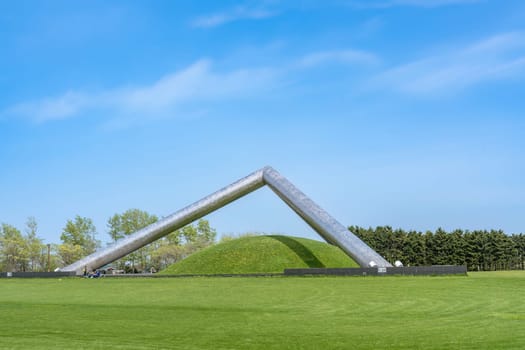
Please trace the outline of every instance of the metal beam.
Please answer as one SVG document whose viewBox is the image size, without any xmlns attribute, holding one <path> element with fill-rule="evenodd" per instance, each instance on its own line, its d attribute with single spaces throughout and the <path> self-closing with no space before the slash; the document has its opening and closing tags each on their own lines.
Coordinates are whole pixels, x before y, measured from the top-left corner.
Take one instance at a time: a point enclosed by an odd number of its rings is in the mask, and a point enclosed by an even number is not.
<svg viewBox="0 0 525 350">
<path fill-rule="evenodd" d="M 339 247 L 356 261 L 362 267 L 376 266 L 381 267 L 388 267 L 392 266 L 386 260 L 338 222 L 286 179 L 271 167 L 265 167 L 198 201 L 153 224 L 148 226 L 121 240 L 70 265 L 59 269 L 61 271 L 74 271 L 80 275 L 84 269 L 90 270 L 98 268 L 114 261 L 214 211 L 258 189 L 266 184 L 289 206 L 320 235 L 329 242 Z"/>
<path fill-rule="evenodd" d="M 263 175 L 265 183 L 292 209 L 322 237 L 328 242 L 341 248 L 345 253 L 351 257 L 362 267 L 390 267 L 392 265 L 376 252 L 325 211 L 291 183 L 287 179 L 272 168 L 265 168 Z"/>
</svg>

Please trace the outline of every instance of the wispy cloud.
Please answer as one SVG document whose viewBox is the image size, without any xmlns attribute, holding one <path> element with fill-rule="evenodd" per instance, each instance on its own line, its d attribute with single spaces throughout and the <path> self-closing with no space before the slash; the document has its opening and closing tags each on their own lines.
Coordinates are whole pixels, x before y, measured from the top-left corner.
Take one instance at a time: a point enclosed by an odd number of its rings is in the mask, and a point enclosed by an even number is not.
<svg viewBox="0 0 525 350">
<path fill-rule="evenodd" d="M 25 119 L 38 123 L 71 118 L 87 115 L 98 115 L 109 123 L 126 124 L 152 119 L 167 118 L 175 118 L 207 108 L 215 102 L 231 101 L 259 96 L 274 90 L 286 81 L 288 77 L 299 71 L 303 76 L 311 68 L 325 68 L 335 64 L 349 66 L 372 65 L 380 61 L 377 56 L 367 51 L 351 49 L 342 49 L 312 52 L 291 60 L 287 64 L 282 62 L 275 66 L 239 68 L 221 72 L 215 68 L 211 60 L 199 60 L 185 68 L 163 76 L 156 81 L 142 86 L 122 86 L 98 91 L 70 90 L 60 95 L 22 102 L 9 107 L 0 112 L 0 117 Z"/>
<path fill-rule="evenodd" d="M 512 32 L 490 37 L 480 41 L 463 47 L 450 49 L 446 52 L 397 66 L 383 72 L 371 79 L 369 86 L 417 95 L 444 94 L 455 92 L 480 83 L 502 79 L 519 78 L 525 76 L 525 34 L 520 32 Z"/>
<path fill-rule="evenodd" d="M 238 6 L 234 8 L 226 11 L 209 14 L 201 16 L 192 21 L 191 26 L 199 28 L 209 28 L 219 26 L 231 22 L 242 20 L 258 20 L 276 16 L 277 12 L 268 10 L 268 9 L 261 7 L 256 7 Z"/>
<path fill-rule="evenodd" d="M 68 91 L 62 95 L 54 98 L 49 97 L 37 101 L 33 101 L 17 104 L 1 112 L 0 115 L 22 117 L 30 119 L 36 122 L 42 122 L 52 120 L 66 119 L 77 114 L 77 113 L 91 104 L 94 100 L 90 96 L 80 92 Z"/>
<path fill-rule="evenodd" d="M 10 107 L 0 113 L 5 116 L 23 118 L 38 122 L 43 122 L 74 117 L 93 111 L 112 116 L 111 118 L 150 118 L 177 117 L 177 113 L 185 106 L 192 103 L 244 98 L 271 86 L 275 86 L 276 78 L 275 72 L 269 68 L 258 68 L 240 69 L 224 72 L 214 71 L 211 61 L 205 60 L 200 60 L 186 68 L 171 74 L 166 75 L 150 85 L 134 87 L 122 87 L 99 92 L 69 91 L 60 96 L 25 102 Z"/>
<path fill-rule="evenodd" d="M 376 64 L 381 60 L 376 55 L 370 52 L 360 50 L 348 49 L 343 50 L 336 50 L 315 52 L 306 55 L 300 59 L 298 65 L 302 67 L 311 67 L 320 65 L 324 65 L 332 63 L 353 64 Z"/>
</svg>

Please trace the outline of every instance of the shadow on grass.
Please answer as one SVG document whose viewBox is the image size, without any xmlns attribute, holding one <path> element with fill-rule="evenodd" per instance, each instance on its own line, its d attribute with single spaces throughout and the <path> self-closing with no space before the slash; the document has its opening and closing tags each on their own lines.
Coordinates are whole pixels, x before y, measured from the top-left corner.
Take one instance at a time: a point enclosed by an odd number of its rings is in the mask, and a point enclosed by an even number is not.
<svg viewBox="0 0 525 350">
<path fill-rule="evenodd" d="M 324 265 L 309 249 L 299 242 L 289 237 L 281 236 L 272 236 L 274 235 L 268 236 L 286 245 L 290 249 L 297 254 L 300 259 L 302 260 L 311 268 L 325 267 Z"/>
</svg>

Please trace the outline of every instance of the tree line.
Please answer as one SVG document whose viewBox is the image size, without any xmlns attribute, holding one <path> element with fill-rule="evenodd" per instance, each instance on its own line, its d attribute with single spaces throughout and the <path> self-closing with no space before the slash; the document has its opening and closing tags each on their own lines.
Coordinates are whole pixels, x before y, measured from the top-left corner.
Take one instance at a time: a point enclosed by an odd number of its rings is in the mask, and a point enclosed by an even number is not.
<svg viewBox="0 0 525 350">
<path fill-rule="evenodd" d="M 525 237 L 524 233 L 508 235 L 501 230 L 476 230 L 472 231 L 459 229 L 448 232 L 440 228 L 433 232 L 407 231 L 400 229 L 394 229 L 389 226 L 381 226 L 374 228 L 364 228 L 350 225 L 349 230 L 355 234 L 390 262 L 399 260 L 406 266 L 429 265 L 466 265 L 469 271 L 485 271 L 519 269 L 525 269 Z"/>
<path fill-rule="evenodd" d="M 469 271 L 483 271 L 517 269 L 525 269 L 525 234 L 506 235 L 502 230 L 456 230 L 448 232 L 440 228 L 433 232 L 407 231 L 386 226 L 367 228 L 350 225 L 349 230 L 355 234 L 390 262 L 401 261 L 405 266 L 428 265 L 466 265 Z M 22 232 L 12 225 L 4 223 L 0 224 L 0 271 L 52 271 L 57 267 L 66 266 L 92 253 L 101 248 L 101 242 L 97 238 L 98 232 L 91 219 L 77 215 L 74 219 L 68 220 L 62 230 L 59 244 L 44 244 L 42 239 L 38 237 L 38 225 L 34 217 L 29 217 Z M 114 268 L 128 272 L 138 272 L 162 269 L 215 242 L 216 230 L 212 228 L 207 220 L 202 220 L 177 230 L 113 263 Z M 113 214 L 107 221 L 107 233 L 113 243 L 159 220 L 157 216 L 138 209 L 130 209 L 122 213 Z"/>
<path fill-rule="evenodd" d="M 74 219 L 68 220 L 62 230 L 60 237 L 61 243 L 55 244 L 44 244 L 43 240 L 38 237 L 38 225 L 34 217 L 29 217 L 23 231 L 11 225 L 4 223 L 0 224 L 0 271 L 20 271 L 29 272 L 52 271 L 56 268 L 66 266 L 94 252 L 102 247 L 101 241 L 97 239 L 98 231 L 90 218 L 77 215 Z M 111 267 L 128 272 L 158 271 L 215 242 L 216 230 L 212 228 L 207 220 L 202 219 L 195 223 L 185 226 L 113 263 Z M 107 233 L 113 243 L 159 220 L 157 216 L 138 209 L 130 209 L 122 213 L 113 214 L 107 221 Z"/>
</svg>

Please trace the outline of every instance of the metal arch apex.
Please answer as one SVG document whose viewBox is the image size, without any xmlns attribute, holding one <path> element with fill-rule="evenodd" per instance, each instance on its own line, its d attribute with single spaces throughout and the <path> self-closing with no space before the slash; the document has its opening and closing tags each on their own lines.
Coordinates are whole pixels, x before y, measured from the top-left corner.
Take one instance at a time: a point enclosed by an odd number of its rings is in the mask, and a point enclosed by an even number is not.
<svg viewBox="0 0 525 350">
<path fill-rule="evenodd" d="M 266 185 L 276 194 L 326 241 L 339 247 L 362 267 L 392 267 L 390 263 L 342 225 L 297 188 L 283 176 L 270 166 L 266 166 L 243 178 L 160 220 L 105 248 L 58 270 L 61 271 L 74 271 L 80 275 L 86 268 L 90 270 L 98 268 L 116 260 L 224 206 Z"/>
</svg>

